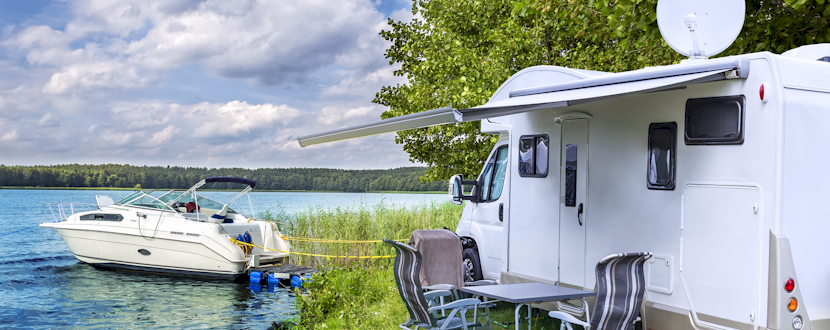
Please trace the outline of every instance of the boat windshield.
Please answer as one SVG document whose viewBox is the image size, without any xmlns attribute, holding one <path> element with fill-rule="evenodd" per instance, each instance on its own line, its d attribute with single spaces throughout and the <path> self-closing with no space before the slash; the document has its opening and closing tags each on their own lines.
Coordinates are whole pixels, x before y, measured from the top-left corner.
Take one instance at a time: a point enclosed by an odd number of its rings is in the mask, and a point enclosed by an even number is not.
<svg viewBox="0 0 830 330">
<path fill-rule="evenodd" d="M 120 200 L 115 203 L 116 204 L 122 204 L 122 205 L 138 197 L 144 193 L 141 191 L 137 191 Z"/>
<path fill-rule="evenodd" d="M 204 208 L 217 210 L 221 210 L 224 205 L 222 204 L 197 194 L 198 199 L 197 203 L 200 208 Z M 179 192 L 173 191 L 159 197 L 162 202 L 167 203 L 177 198 L 183 194 L 183 192 Z M 189 194 L 178 200 L 178 203 L 182 203 L 185 204 L 189 202 L 194 202 L 193 194 Z M 228 211 L 231 212 L 236 213 L 236 212 L 229 208 Z"/>
<path fill-rule="evenodd" d="M 145 194 L 143 196 L 125 205 L 137 206 L 141 207 L 154 208 L 164 210 L 169 210 L 169 207 L 164 203 L 158 199 L 149 195 Z"/>
</svg>

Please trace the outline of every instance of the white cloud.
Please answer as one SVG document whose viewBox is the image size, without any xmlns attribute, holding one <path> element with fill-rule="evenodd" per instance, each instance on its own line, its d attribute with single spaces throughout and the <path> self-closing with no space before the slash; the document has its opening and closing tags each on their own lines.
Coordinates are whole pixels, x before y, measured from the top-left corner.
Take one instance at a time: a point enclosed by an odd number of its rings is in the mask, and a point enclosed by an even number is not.
<svg viewBox="0 0 830 330">
<path fill-rule="evenodd" d="M 205 123 L 194 130 L 193 137 L 230 136 L 237 136 L 257 130 L 279 126 L 286 126 L 293 119 L 300 115 L 300 111 L 285 105 L 277 106 L 272 104 L 250 105 L 246 102 L 234 101 L 220 105 L 214 104 L 200 104 L 190 108 L 199 108 L 184 117 L 187 118 L 199 117 Z"/>
<path fill-rule="evenodd" d="M 104 62 L 75 64 L 63 68 L 61 72 L 55 73 L 51 78 L 49 82 L 43 87 L 42 91 L 47 94 L 59 94 L 64 93 L 73 88 L 86 90 L 93 89 L 108 89 L 113 87 L 128 88 L 135 88 L 145 86 L 149 79 L 145 73 L 143 77 L 135 67 L 112 61 L 102 61 Z"/>
<path fill-rule="evenodd" d="M 16 141 L 18 138 L 17 128 L 6 133 L 1 137 L 0 136 L 0 141 Z"/>
<path fill-rule="evenodd" d="M 157 132 L 153 133 L 152 137 L 149 139 L 147 145 L 154 146 L 158 146 L 165 142 L 166 142 L 172 138 L 174 134 L 177 134 L 180 130 L 174 125 L 169 125 L 162 130 Z"/>
<path fill-rule="evenodd" d="M 378 120 L 380 118 L 380 114 L 385 110 L 384 108 L 376 105 L 368 106 L 347 109 L 336 107 L 327 107 L 323 109 L 317 119 L 318 122 L 325 125 L 332 125 L 336 128 L 347 126 L 353 123 L 366 122 Z"/>
<path fill-rule="evenodd" d="M 337 85 L 329 86 L 323 89 L 323 95 L 353 95 L 358 96 L 373 95 L 380 90 L 382 86 L 392 85 L 405 83 L 406 79 L 402 77 L 398 77 L 394 76 L 393 71 L 400 66 L 396 65 L 395 67 L 387 66 L 368 73 L 357 71 L 343 72 L 344 77 Z"/>
<path fill-rule="evenodd" d="M 50 127 L 56 127 L 60 125 L 59 118 L 53 114 L 51 113 L 45 113 L 41 118 L 38 124 L 41 126 Z"/>
</svg>

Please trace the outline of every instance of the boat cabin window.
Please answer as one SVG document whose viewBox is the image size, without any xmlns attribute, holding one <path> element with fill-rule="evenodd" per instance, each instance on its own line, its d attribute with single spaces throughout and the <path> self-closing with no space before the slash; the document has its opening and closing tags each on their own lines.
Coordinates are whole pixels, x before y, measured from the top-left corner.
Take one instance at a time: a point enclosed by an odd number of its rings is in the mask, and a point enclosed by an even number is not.
<svg viewBox="0 0 830 330">
<path fill-rule="evenodd" d="M 479 200 L 483 202 L 489 202 L 498 200 L 502 193 L 507 165 L 508 154 L 508 150 L 507 146 L 501 146 L 491 157 L 488 161 L 482 174 L 479 179 L 479 185 L 481 188 L 481 193 L 479 196 Z"/>
<path fill-rule="evenodd" d="M 524 135 L 520 137 L 519 144 L 519 160 L 518 167 L 520 176 L 525 177 L 546 177 L 548 173 L 549 149 L 549 138 L 545 133 L 540 135 Z"/>
<path fill-rule="evenodd" d="M 87 214 L 79 217 L 81 221 L 82 220 L 105 221 L 122 221 L 123 219 L 122 215 L 118 214 Z"/>
<path fill-rule="evenodd" d="M 685 133 L 684 140 L 687 145 L 742 144 L 744 139 L 743 134 L 745 107 L 745 99 L 743 95 L 734 96 L 694 99 L 687 100 L 685 115 Z"/>
<path fill-rule="evenodd" d="M 675 186 L 676 152 L 676 137 L 677 125 L 674 121 L 669 123 L 653 123 L 649 125 L 648 138 L 648 156 L 647 179 L 647 187 L 650 189 L 673 190 Z"/>
</svg>

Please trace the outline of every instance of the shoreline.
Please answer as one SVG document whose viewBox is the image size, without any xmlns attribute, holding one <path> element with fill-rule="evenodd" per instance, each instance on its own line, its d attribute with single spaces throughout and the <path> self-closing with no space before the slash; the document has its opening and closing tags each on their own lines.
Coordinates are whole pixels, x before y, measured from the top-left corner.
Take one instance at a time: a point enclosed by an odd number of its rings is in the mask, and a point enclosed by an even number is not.
<svg viewBox="0 0 830 330">
<path fill-rule="evenodd" d="M 109 187 L 43 187 L 21 186 L 0 186 L 0 190 L 95 190 L 130 191 L 135 191 L 139 189 L 133 188 Z M 446 191 L 378 191 L 356 192 L 332 191 L 302 190 L 257 190 L 251 192 L 289 192 L 312 193 L 385 193 L 408 194 L 446 194 Z M 200 189 L 200 191 L 219 191 L 238 192 L 240 189 Z M 176 190 L 176 189 L 164 188 L 151 188 L 159 191 Z M 140 189 L 143 190 L 150 190 L 148 189 Z M 178 189 L 179 190 L 187 190 L 185 189 Z"/>
</svg>

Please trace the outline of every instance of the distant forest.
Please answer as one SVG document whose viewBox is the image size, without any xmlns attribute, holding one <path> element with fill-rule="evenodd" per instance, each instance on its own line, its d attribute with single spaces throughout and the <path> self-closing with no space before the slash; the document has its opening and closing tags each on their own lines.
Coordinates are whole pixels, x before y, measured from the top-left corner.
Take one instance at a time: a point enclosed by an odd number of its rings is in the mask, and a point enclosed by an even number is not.
<svg viewBox="0 0 830 330">
<path fill-rule="evenodd" d="M 422 183 L 419 178 L 424 175 L 426 167 L 408 167 L 384 170 L 347 170 L 316 168 L 269 168 L 257 169 L 227 168 L 212 168 L 137 166 L 113 164 L 99 165 L 71 165 L 33 166 L 8 166 L 0 165 L 0 186 L 37 187 L 109 187 L 132 188 L 153 189 L 186 189 L 202 179 L 213 176 L 243 177 L 258 182 L 254 190 L 302 190 L 352 192 L 383 191 L 447 191 L 447 181 L 441 181 Z M 210 189 L 241 189 L 240 184 L 226 183 L 211 183 L 204 187 Z"/>
</svg>

